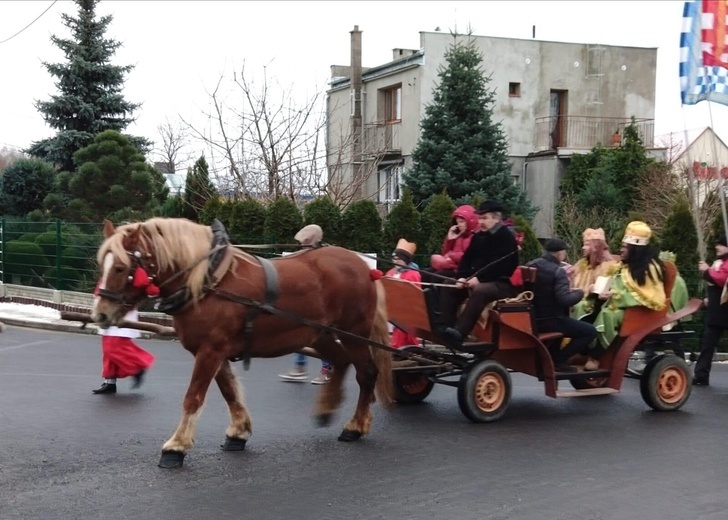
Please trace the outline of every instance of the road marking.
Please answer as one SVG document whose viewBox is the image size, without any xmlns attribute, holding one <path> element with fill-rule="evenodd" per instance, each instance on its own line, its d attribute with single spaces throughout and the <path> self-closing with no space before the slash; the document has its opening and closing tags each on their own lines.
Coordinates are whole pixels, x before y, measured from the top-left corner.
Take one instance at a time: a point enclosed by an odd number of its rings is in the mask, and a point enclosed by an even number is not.
<svg viewBox="0 0 728 520">
<path fill-rule="evenodd" d="M 6 351 L 23 348 L 25 347 L 45 344 L 53 342 L 50 340 L 45 340 L 43 341 L 39 341 L 12 346 L 8 347 L 0 348 L 0 352 Z"/>
</svg>

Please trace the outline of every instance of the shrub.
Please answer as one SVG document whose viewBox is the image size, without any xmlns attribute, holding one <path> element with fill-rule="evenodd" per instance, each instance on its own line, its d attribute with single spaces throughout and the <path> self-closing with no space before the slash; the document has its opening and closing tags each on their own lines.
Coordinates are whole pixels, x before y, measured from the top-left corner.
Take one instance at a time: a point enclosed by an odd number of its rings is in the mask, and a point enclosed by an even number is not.
<svg viewBox="0 0 728 520">
<path fill-rule="evenodd" d="M 335 244 L 341 243 L 341 235 L 340 231 L 341 223 L 341 212 L 338 206 L 327 196 L 319 197 L 307 204 L 304 208 L 303 213 L 304 225 L 315 224 L 320 226 L 324 233 L 324 242 Z"/>
</svg>

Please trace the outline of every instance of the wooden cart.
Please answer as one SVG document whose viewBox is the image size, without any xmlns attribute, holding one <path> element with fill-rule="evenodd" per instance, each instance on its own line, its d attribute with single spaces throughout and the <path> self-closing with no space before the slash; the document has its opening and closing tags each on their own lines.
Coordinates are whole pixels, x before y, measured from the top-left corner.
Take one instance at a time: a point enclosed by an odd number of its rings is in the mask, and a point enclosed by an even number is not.
<svg viewBox="0 0 728 520">
<path fill-rule="evenodd" d="M 677 327 L 665 333 L 663 326 L 680 321 L 700 309 L 701 300 L 691 299 L 686 307 L 672 314 L 641 308 L 627 308 L 619 335 L 608 348 L 597 371 L 556 372 L 547 346 L 564 339 L 560 333 L 538 333 L 529 301 L 506 303 L 500 302 L 486 312 L 470 334 L 478 340 L 456 348 L 447 346 L 447 341 L 433 332 L 423 290 L 417 285 L 391 278 L 384 278 L 390 322 L 422 339 L 424 344 L 402 348 L 407 354 L 397 362 L 393 372 L 397 400 L 401 403 L 416 403 L 426 398 L 436 383 L 456 387 L 459 406 L 463 414 L 474 422 L 491 422 L 504 416 L 512 395 L 511 372 L 524 373 L 543 381 L 546 395 L 553 398 L 587 395 L 600 395 L 619 392 L 625 377 L 639 377 L 642 398 L 651 408 L 661 411 L 677 410 L 685 404 L 691 393 L 691 374 L 684 359 L 673 354 L 663 353 L 652 358 L 640 374 L 627 370 L 629 361 L 634 351 L 648 345 L 659 350 L 679 344 L 681 339 L 694 334 Z M 536 269 L 520 266 L 524 281 L 524 289 L 528 290 L 535 279 Z M 676 275 L 675 265 L 667 263 L 665 285 L 667 295 L 671 291 Z M 573 388 L 561 390 L 558 384 L 567 380 Z"/>
</svg>

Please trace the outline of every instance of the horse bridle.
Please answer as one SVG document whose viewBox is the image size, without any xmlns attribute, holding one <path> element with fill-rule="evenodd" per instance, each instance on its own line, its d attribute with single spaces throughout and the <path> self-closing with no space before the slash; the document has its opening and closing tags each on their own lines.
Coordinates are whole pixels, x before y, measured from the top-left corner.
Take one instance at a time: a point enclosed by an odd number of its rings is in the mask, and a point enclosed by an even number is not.
<svg viewBox="0 0 728 520">
<path fill-rule="evenodd" d="M 150 252 L 145 253 L 140 249 L 133 251 L 125 251 L 127 255 L 131 258 L 131 264 L 132 274 L 128 276 L 125 284 L 121 292 L 116 292 L 105 289 L 98 289 L 97 294 L 101 297 L 106 298 L 121 304 L 124 307 L 132 307 L 136 304 L 138 300 L 128 298 L 126 294 L 130 286 L 145 289 L 147 296 L 154 297 L 158 296 L 161 288 L 153 282 L 159 275 L 154 255 Z M 150 268 L 157 270 L 157 272 L 150 275 Z M 174 276 L 162 284 L 163 285 L 172 280 Z"/>
</svg>

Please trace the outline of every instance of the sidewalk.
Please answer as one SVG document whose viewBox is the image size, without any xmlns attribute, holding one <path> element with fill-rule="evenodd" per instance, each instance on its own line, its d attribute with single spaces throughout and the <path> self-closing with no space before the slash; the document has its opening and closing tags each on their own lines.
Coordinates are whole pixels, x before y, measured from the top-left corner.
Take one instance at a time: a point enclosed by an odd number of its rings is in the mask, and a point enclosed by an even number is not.
<svg viewBox="0 0 728 520">
<path fill-rule="evenodd" d="M 60 311 L 52 308 L 39 305 L 21 304 L 16 303 L 0 302 L 0 321 L 7 325 L 85 334 L 97 334 L 98 327 L 93 324 L 88 324 L 82 329 L 82 323 L 70 321 L 62 320 L 60 315 Z M 144 331 L 140 331 L 141 337 L 146 339 L 155 338 L 162 338 L 155 334 Z M 167 337 L 163 339 L 171 339 Z"/>
</svg>

